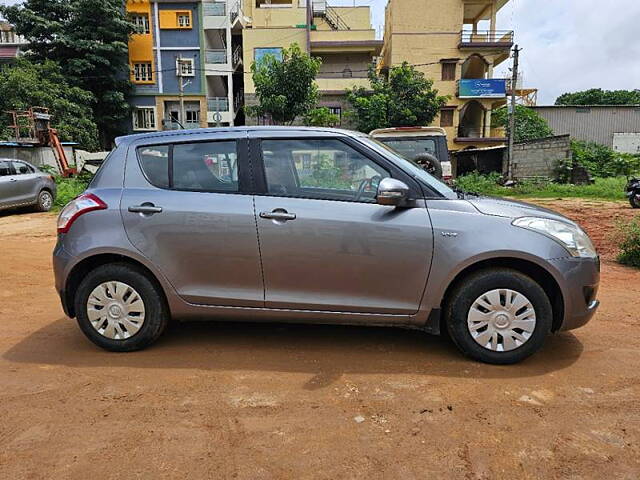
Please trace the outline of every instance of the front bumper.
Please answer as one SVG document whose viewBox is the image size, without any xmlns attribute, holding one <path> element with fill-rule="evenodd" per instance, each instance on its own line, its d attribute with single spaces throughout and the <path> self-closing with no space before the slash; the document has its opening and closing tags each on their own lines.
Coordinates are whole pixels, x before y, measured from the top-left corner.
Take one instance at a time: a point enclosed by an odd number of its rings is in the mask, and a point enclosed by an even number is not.
<svg viewBox="0 0 640 480">
<path fill-rule="evenodd" d="M 575 258 L 570 257 L 548 261 L 556 268 L 562 280 L 560 286 L 563 293 L 564 307 L 564 318 L 558 330 L 563 331 L 571 330 L 581 327 L 591 320 L 595 314 L 600 303 L 596 298 L 597 296 L 600 278 L 600 262 L 598 258 Z"/>
</svg>

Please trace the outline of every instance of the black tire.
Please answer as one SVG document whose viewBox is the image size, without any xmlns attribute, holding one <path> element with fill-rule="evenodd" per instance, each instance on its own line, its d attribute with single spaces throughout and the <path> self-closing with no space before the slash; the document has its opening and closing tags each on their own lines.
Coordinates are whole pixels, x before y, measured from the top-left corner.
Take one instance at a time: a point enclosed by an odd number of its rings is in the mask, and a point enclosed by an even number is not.
<svg viewBox="0 0 640 480">
<path fill-rule="evenodd" d="M 455 344 L 465 355 L 482 362 L 493 364 L 511 364 L 519 362 L 533 354 L 540 349 L 551 330 L 553 316 L 551 303 L 541 286 L 529 277 L 517 271 L 504 268 L 496 268 L 475 272 L 458 283 L 447 300 L 445 311 L 445 319 L 449 334 Z M 467 325 L 467 317 L 474 302 L 482 295 L 495 289 L 509 289 L 524 295 L 531 303 L 535 312 L 536 322 L 530 337 L 522 344 L 513 350 L 505 351 L 495 351 L 485 347 L 476 342 L 472 336 Z"/>
<path fill-rule="evenodd" d="M 640 208 L 640 197 L 637 195 L 631 195 L 633 196 L 629 197 L 629 201 L 632 208 Z"/>
<path fill-rule="evenodd" d="M 76 292 L 74 302 L 77 321 L 84 334 L 95 344 L 107 350 L 119 352 L 126 352 L 140 350 L 154 343 L 164 331 L 170 318 L 169 311 L 165 298 L 160 288 L 153 279 L 148 278 L 148 274 L 141 269 L 125 263 L 115 263 L 100 266 L 88 273 L 80 284 Z M 93 290 L 103 283 L 109 281 L 116 281 L 125 283 L 135 289 L 144 305 L 145 311 L 145 317 L 141 329 L 127 339 L 114 339 L 108 338 L 97 331 L 90 322 L 87 310 L 87 303 Z"/>
<path fill-rule="evenodd" d="M 36 210 L 42 212 L 46 212 L 52 209 L 54 200 L 53 196 L 51 192 L 47 190 L 42 190 L 38 195 L 37 202 L 35 206 Z"/>
<path fill-rule="evenodd" d="M 443 173 L 442 166 L 440 162 L 434 155 L 427 153 L 423 153 L 417 155 L 413 160 L 419 165 L 426 171 L 438 179 L 442 179 Z"/>
</svg>

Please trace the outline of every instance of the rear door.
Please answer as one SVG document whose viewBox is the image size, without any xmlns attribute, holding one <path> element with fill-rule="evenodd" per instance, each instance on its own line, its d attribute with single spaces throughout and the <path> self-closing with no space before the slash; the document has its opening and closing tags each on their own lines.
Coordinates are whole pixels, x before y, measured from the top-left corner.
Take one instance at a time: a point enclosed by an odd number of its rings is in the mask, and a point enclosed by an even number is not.
<svg viewBox="0 0 640 480">
<path fill-rule="evenodd" d="M 257 183 L 264 182 L 264 193 L 256 196 L 255 203 L 265 285 L 266 307 L 342 312 L 358 312 L 409 315 L 418 311 L 430 267 L 433 244 L 431 222 L 425 206 L 399 209 L 378 205 L 375 200 L 377 184 L 384 177 L 398 177 L 398 171 L 380 161 L 372 152 L 366 153 L 363 148 L 335 138 L 264 138 L 251 144 L 253 149 L 262 159 L 263 168 L 256 172 Z M 413 179 L 402 177 L 405 182 L 412 183 Z"/>
<path fill-rule="evenodd" d="M 246 131 L 222 136 L 210 135 L 175 135 L 152 140 L 133 142 L 127 156 L 125 187 L 121 202 L 121 210 L 127 234 L 134 246 L 160 269 L 186 301 L 196 304 L 228 306 L 253 307 L 264 305 L 264 294 L 254 213 L 253 198 L 250 193 L 246 139 Z"/>
</svg>

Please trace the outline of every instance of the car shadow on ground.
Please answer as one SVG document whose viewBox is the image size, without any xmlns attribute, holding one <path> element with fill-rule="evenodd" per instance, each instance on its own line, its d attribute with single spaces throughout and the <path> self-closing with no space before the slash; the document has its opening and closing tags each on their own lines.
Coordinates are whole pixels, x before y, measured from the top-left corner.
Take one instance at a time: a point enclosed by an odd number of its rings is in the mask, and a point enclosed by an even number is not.
<svg viewBox="0 0 640 480">
<path fill-rule="evenodd" d="M 313 376 L 303 387 L 311 390 L 328 386 L 346 373 L 369 374 L 404 374 L 467 378 L 513 378 L 537 376 L 564 369 L 576 362 L 583 350 L 583 345 L 573 333 L 563 333 L 550 336 L 541 352 L 517 365 L 507 366 L 486 365 L 467 359 L 460 354 L 450 340 L 418 331 L 390 328 L 314 325 L 211 322 L 173 323 L 157 343 L 144 351 L 125 353 L 106 352 L 90 343 L 80 331 L 73 319 L 61 318 L 30 335 L 6 351 L 2 358 L 11 362 L 86 367 L 179 368 L 226 371 L 251 371 L 307 373 Z"/>
</svg>

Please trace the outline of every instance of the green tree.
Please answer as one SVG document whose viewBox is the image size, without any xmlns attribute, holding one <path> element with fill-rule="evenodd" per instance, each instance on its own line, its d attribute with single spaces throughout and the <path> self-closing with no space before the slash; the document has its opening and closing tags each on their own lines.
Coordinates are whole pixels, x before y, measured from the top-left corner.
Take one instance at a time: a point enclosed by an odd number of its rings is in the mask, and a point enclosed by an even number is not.
<svg viewBox="0 0 640 480">
<path fill-rule="evenodd" d="M 640 105 L 640 90 L 619 90 L 611 91 L 599 89 L 590 89 L 588 90 L 571 93 L 565 93 L 557 98 L 555 104 L 558 105 Z"/>
<path fill-rule="evenodd" d="M 47 61 L 41 64 L 37 64 L 25 59 L 20 59 L 14 66 L 6 66 L 0 70 L 0 137 L 8 140 L 12 133 L 8 128 L 10 117 L 3 112 L 10 110 L 23 110 L 33 106 L 40 106 L 47 107 L 52 115 L 52 126 L 58 129 L 62 141 L 76 141 L 84 148 L 90 150 L 98 150 L 98 133 L 96 125 L 92 119 L 92 109 L 95 99 L 91 93 L 68 84 L 59 67 L 55 62 Z"/>
<path fill-rule="evenodd" d="M 437 90 L 433 88 L 433 82 L 406 62 L 401 65 L 391 68 L 387 76 L 377 74 L 372 68 L 369 73 L 371 88 L 357 87 L 347 91 L 347 98 L 353 108 L 351 114 L 356 122 L 358 131 L 367 132 L 379 128 L 409 126 L 419 126 L 431 124 L 447 101 L 449 97 L 445 96 L 439 96 Z"/>
<path fill-rule="evenodd" d="M 305 115 L 316 106 L 318 97 L 318 88 L 314 81 L 321 64 L 321 59 L 311 57 L 300 49 L 297 44 L 292 44 L 289 49 L 283 49 L 282 60 L 277 59 L 271 55 L 267 55 L 258 62 L 253 62 L 251 68 L 258 104 L 246 108 L 247 114 L 256 116 L 269 115 L 277 124 L 292 124 L 298 116 Z"/>
<path fill-rule="evenodd" d="M 304 123 L 306 126 L 327 127 L 331 127 L 337 125 L 340 121 L 339 116 L 331 113 L 327 107 L 319 107 L 311 110 L 305 115 L 304 119 Z"/>
<path fill-rule="evenodd" d="M 553 132 L 545 119 L 532 109 L 521 105 L 516 105 L 515 118 L 515 130 L 514 141 L 519 142 L 547 137 L 553 135 Z M 507 107 L 503 107 L 496 110 L 492 113 L 492 127 L 505 127 L 509 131 L 509 117 Z"/>
<path fill-rule="evenodd" d="M 640 171 L 640 157 L 628 154 L 617 152 L 610 147 L 592 142 L 573 140 L 571 144 L 572 155 L 573 161 L 585 167 L 591 176 L 598 177 L 612 177 L 622 175 L 629 176 Z"/>
<path fill-rule="evenodd" d="M 24 36 L 30 44 L 29 58 L 37 62 L 52 60 L 60 64 L 63 74 L 70 84 L 92 92 L 95 98 L 93 109 L 94 118 L 100 132 L 103 147 L 108 148 L 115 136 L 124 131 L 126 119 L 130 111 L 127 97 L 131 90 L 128 71 L 128 37 L 136 29 L 126 16 L 122 0 L 27 0 L 21 5 L 0 7 L 0 11 L 8 21 L 14 24 L 18 33 Z"/>
</svg>

